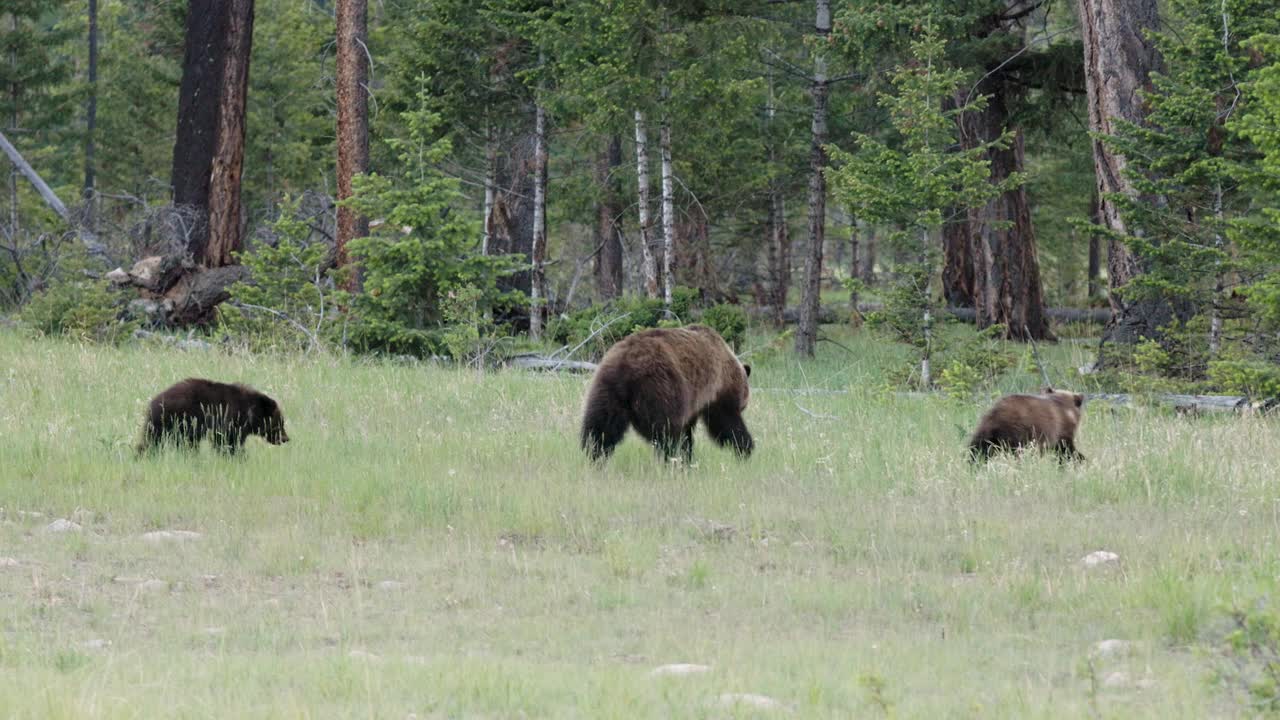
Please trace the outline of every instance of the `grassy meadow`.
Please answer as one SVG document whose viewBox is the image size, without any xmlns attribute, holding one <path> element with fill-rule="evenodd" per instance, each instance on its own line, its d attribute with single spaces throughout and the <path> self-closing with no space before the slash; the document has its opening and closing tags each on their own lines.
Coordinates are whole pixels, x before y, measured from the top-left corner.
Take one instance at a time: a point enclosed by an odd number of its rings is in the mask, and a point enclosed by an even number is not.
<svg viewBox="0 0 1280 720">
<path fill-rule="evenodd" d="M 576 445 L 584 376 L 475 371 L 325 356 L 287 357 L 85 345 L 0 331 L 0 718 L 311 717 L 441 718 L 1014 717 L 1206 718 L 1248 715 L 1248 705 L 1212 679 L 1226 611 L 1272 597 L 1280 570 L 1280 421 L 1253 416 L 1183 417 L 1149 407 L 1088 406 L 1077 444 L 1089 460 L 1071 468 L 1033 455 L 972 469 L 963 442 L 988 399 L 906 398 L 883 392 L 885 369 L 902 358 L 902 349 L 864 334 L 833 333 L 846 348 L 822 342 L 818 360 L 804 364 L 752 337 L 753 395 L 746 417 L 757 451 L 745 464 L 698 434 L 693 467 L 665 466 L 633 435 L 603 469 L 590 468 Z M 168 452 L 140 461 L 132 453 L 149 396 L 189 374 L 250 383 L 281 401 L 292 442 L 278 448 L 253 438 L 241 457 Z M 1090 359 L 1094 344 L 1066 342 L 1041 349 L 1061 379 Z M 723 705 L 723 693 L 755 693 L 778 700 L 780 710 Z M 698 662 L 711 670 L 688 676 L 652 676 L 655 666 Z M 1001 390 L 1031 390 L 1037 377 L 1026 368 L 1009 373 Z M 199 538 L 153 542 L 141 536 L 155 530 L 193 530 Z M 1080 559 L 1097 549 L 1116 552 L 1119 561 L 1087 569 Z M 1099 657 L 1096 642 L 1126 640 L 1128 651 Z M 80 532 L 50 532 L 60 517 L 80 524 Z"/>
</svg>

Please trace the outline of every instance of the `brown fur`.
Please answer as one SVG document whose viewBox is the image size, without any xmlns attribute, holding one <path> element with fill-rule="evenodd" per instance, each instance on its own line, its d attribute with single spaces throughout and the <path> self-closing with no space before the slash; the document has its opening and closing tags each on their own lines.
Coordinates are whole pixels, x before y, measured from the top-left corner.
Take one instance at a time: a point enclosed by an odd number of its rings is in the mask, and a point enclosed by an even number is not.
<svg viewBox="0 0 1280 720">
<path fill-rule="evenodd" d="M 985 460 L 998 450 L 1013 450 L 1034 443 L 1041 451 L 1053 450 L 1061 460 L 1083 460 L 1073 441 L 1082 417 L 1083 395 L 1045 387 L 1043 395 L 1011 395 L 1001 398 L 982 418 L 968 445 L 973 460 Z"/>
<path fill-rule="evenodd" d="M 280 408 L 273 399 L 245 385 L 227 384 L 196 378 L 188 378 L 169 387 L 151 400 L 142 441 L 138 447 L 140 453 L 169 441 L 187 449 L 193 448 L 208 434 L 214 446 L 230 454 L 237 453 L 249 435 L 259 435 L 269 443 L 278 445 L 289 441 Z"/>
<path fill-rule="evenodd" d="M 668 458 L 679 452 L 688 461 L 692 459 L 693 429 L 700 418 L 713 439 L 722 446 L 732 446 L 741 457 L 750 456 L 754 442 L 741 417 L 749 399 L 749 366 L 743 365 L 716 331 L 700 324 L 681 328 L 644 330 L 621 340 L 608 351 L 596 371 L 586 397 L 580 444 L 593 460 L 609 456 L 631 426 Z"/>
</svg>

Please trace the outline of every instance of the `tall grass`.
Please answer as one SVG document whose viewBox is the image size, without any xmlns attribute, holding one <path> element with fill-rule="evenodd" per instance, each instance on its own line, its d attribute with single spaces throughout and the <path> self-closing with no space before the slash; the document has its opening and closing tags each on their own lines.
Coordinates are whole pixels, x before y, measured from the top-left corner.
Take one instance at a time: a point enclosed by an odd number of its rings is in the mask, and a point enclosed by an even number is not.
<svg viewBox="0 0 1280 720">
<path fill-rule="evenodd" d="M 746 416 L 758 450 L 745 464 L 698 435 L 693 467 L 665 466 L 633 436 L 604 468 L 589 467 L 575 441 L 585 377 L 490 373 L 323 357 L 278 357 L 85 346 L 0 332 L 0 551 L 20 564 L 0 569 L 0 717 L 621 717 L 721 717 L 720 692 L 759 692 L 789 704 L 799 716 L 1004 717 L 1202 717 L 1231 711 L 1193 648 L 1211 640 L 1220 608 L 1273 593 L 1279 571 L 1275 474 L 1280 425 L 1253 417 L 1184 418 L 1146 408 L 1089 407 L 1077 442 L 1090 461 L 1067 469 L 1034 455 L 971 468 L 962 447 L 983 403 L 882 393 L 886 368 L 901 359 L 901 349 L 859 334 L 821 345 L 819 359 L 802 365 L 753 336 L 753 396 Z M 190 375 L 250 383 L 281 401 L 292 442 L 277 448 L 253 439 L 241 457 L 171 452 L 140 460 L 132 456 L 146 402 L 157 390 Z M 1088 349 L 1067 343 L 1043 351 L 1066 386 Z M 1132 657 L 1090 664 L 1092 643 L 1113 636 L 1138 643 Z M 659 680 L 647 671 L 668 661 L 711 664 L 707 675 Z M 138 537 L 151 529 L 198 530 L 198 541 L 155 544 Z M 1120 553 L 1119 565 L 1086 571 L 1078 560 L 1097 548 Z M 1000 391 L 1034 389 L 1035 371 L 1026 366 L 1003 379 Z M 42 528 L 59 516 L 82 523 L 82 533 L 48 534 Z M 1107 688 L 1104 675 L 1117 670 L 1135 682 Z"/>
</svg>

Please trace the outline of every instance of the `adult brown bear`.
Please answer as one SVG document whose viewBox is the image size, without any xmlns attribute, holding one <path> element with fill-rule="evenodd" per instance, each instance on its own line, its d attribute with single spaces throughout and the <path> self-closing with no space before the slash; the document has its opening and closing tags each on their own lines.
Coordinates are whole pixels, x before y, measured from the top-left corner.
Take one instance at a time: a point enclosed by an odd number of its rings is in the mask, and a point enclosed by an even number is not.
<svg viewBox="0 0 1280 720">
<path fill-rule="evenodd" d="M 748 403 L 750 367 L 741 363 L 716 330 L 700 324 L 681 328 L 641 330 L 619 341 L 607 352 L 596 371 L 586 397 L 580 443 L 591 459 L 596 460 L 609 456 L 631 426 L 668 458 L 679 452 L 687 462 L 692 459 L 693 428 L 701 418 L 712 438 L 722 446 L 730 446 L 742 457 L 750 456 L 754 442 L 741 416 Z"/>
<path fill-rule="evenodd" d="M 248 436 L 256 434 L 275 446 L 289 441 L 281 411 L 275 400 L 245 385 L 221 383 L 197 378 L 188 378 L 169 387 L 151 400 L 142 441 L 137 449 L 139 453 L 167 442 L 172 442 L 182 447 L 193 448 L 208 434 L 214 446 L 230 454 L 236 453 L 243 445 Z"/>
<path fill-rule="evenodd" d="M 977 429 L 969 441 L 969 452 L 972 460 L 986 460 L 996 451 L 1016 449 L 1033 443 L 1042 450 L 1054 450 L 1061 460 L 1083 460 L 1084 456 L 1074 446 L 1074 436 L 1081 420 L 1084 395 L 1045 387 L 1042 395 L 1011 395 L 1001 398 L 981 419 Z"/>
</svg>

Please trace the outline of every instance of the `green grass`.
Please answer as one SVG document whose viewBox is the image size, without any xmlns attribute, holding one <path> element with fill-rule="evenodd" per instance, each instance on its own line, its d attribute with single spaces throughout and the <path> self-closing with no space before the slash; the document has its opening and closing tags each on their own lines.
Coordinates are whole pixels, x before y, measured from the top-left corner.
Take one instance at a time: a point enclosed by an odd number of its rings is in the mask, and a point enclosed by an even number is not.
<svg viewBox="0 0 1280 720">
<path fill-rule="evenodd" d="M 325 357 L 295 358 L 85 346 L 0 332 L 0 551 L 20 563 L 0 570 L 0 717 L 108 717 L 726 717 L 714 700 L 724 692 L 762 693 L 788 704 L 799 717 L 1207 717 L 1242 712 L 1209 681 L 1206 653 L 1222 608 L 1273 594 L 1279 572 L 1275 477 L 1280 428 L 1275 421 L 1244 417 L 1183 418 L 1145 408 L 1088 407 L 1078 444 L 1091 461 L 1068 469 L 1034 456 L 971 469 L 962 445 L 983 404 L 883 393 L 885 367 L 904 358 L 902 349 L 866 335 L 837 335 L 848 351 L 823 342 L 819 359 L 803 365 L 752 337 L 754 394 L 747 415 L 758 453 L 744 464 L 698 435 L 695 468 L 665 467 L 633 436 L 604 469 L 589 468 L 575 442 L 585 377 L 475 372 Z M 278 448 L 253 439 L 242 458 L 166 453 L 141 462 L 131 455 L 148 397 L 188 374 L 251 383 L 281 400 L 293 442 Z M 1066 343 L 1043 349 L 1059 378 L 1086 360 L 1090 347 Z M 1089 664 L 1092 644 L 1108 637 L 1136 642 L 1132 657 Z M 676 661 L 711 665 L 706 675 L 654 679 L 651 668 Z M 154 546 L 138 536 L 152 529 L 198 530 L 199 540 Z M 1084 570 L 1078 560 L 1098 548 L 1120 553 L 1119 567 Z M 1100 688 L 1104 675 L 1117 669 L 1153 683 L 1146 688 Z M 1009 374 L 999 390 L 1032 389 L 1036 377 L 1025 367 Z M 49 535 L 42 528 L 59 516 L 82 522 L 81 534 Z M 845 390 L 840 394 L 795 394 L 794 389 Z"/>
</svg>

